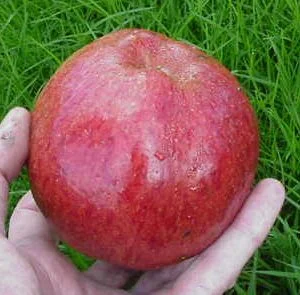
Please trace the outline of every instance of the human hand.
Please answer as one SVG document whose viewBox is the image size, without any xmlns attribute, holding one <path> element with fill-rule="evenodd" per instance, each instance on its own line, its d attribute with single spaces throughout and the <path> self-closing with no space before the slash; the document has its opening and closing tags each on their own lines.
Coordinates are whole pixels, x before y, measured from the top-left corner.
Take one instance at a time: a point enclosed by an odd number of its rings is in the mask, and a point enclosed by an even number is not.
<svg viewBox="0 0 300 295">
<path fill-rule="evenodd" d="M 7 207 L 8 183 L 17 176 L 28 154 L 28 146 L 30 115 L 26 110 L 17 107 L 9 113 L 0 126 L 0 294 L 11 295 L 26 295 L 41 294 L 52 295 L 68 294 L 75 295 L 79 294 L 96 295 L 122 295 L 131 293 L 138 295 L 202 295 L 221 294 L 233 285 L 244 265 L 266 237 L 280 210 L 284 199 L 284 189 L 278 181 L 270 179 L 263 180 L 254 190 L 233 223 L 214 244 L 199 255 L 175 265 L 144 273 L 134 287 L 128 292 L 120 289 L 134 273 L 103 262 L 98 261 L 86 273 L 80 273 L 56 248 L 57 237 L 37 207 L 30 192 L 22 198 L 11 217 L 8 238 L 5 237 L 4 222 Z"/>
</svg>

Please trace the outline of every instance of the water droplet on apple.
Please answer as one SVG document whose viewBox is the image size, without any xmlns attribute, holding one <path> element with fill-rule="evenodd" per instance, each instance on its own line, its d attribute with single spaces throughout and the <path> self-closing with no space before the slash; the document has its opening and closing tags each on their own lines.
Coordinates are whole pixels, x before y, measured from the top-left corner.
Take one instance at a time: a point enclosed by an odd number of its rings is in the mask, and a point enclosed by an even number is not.
<svg viewBox="0 0 300 295">
<path fill-rule="evenodd" d="M 162 153 L 158 151 L 153 155 L 160 161 L 164 161 L 166 158 L 166 156 Z"/>
<path fill-rule="evenodd" d="M 192 185 L 194 186 L 190 186 L 189 189 L 192 191 L 196 191 L 200 188 L 196 185 Z"/>
</svg>

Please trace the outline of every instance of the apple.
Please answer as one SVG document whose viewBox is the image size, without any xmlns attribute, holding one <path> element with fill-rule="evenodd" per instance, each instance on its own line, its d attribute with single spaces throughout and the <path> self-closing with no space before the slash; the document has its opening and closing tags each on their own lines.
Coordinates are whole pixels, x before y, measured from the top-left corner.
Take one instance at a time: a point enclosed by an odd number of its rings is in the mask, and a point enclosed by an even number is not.
<svg viewBox="0 0 300 295">
<path fill-rule="evenodd" d="M 57 231 L 61 239 L 85 254 L 126 268 L 143 270 L 152 269 L 179 262 L 204 250 L 229 226 L 249 194 L 257 166 L 259 147 L 257 120 L 247 97 L 234 76 L 216 60 L 193 46 L 176 41 L 157 33 L 141 29 L 125 29 L 105 36 L 79 50 L 60 67 L 41 93 L 32 116 L 29 170 L 33 194 L 38 206 Z"/>
</svg>

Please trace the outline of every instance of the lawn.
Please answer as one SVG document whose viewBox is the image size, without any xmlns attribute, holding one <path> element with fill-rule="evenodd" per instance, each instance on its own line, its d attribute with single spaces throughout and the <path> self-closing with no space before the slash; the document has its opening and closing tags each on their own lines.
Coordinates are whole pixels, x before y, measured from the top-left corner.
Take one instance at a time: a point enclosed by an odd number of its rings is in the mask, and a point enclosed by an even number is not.
<svg viewBox="0 0 300 295">
<path fill-rule="evenodd" d="M 195 45 L 218 59 L 236 75 L 248 94 L 259 119 L 261 142 L 261 151 L 257 180 L 266 177 L 276 177 L 285 184 L 287 192 L 286 202 L 283 210 L 267 240 L 244 269 L 234 288 L 227 294 L 300 294 L 300 66 L 300 3 L 296 0 L 274 0 L 270 1 L 258 0 L 238 1 L 206 0 L 87 0 L 0 0 L 0 117 L 2 118 L 8 110 L 17 105 L 32 109 L 40 90 L 63 61 L 73 52 L 97 38 L 112 31 L 129 27 L 142 27 L 164 33 L 172 37 Z M 29 188 L 27 172 L 25 168 L 21 175 L 11 186 L 9 213 L 11 212 L 19 199 Z M 75 264 L 81 269 L 86 268 L 91 261 L 65 245 L 60 245 L 61 250 L 72 258 Z"/>
</svg>

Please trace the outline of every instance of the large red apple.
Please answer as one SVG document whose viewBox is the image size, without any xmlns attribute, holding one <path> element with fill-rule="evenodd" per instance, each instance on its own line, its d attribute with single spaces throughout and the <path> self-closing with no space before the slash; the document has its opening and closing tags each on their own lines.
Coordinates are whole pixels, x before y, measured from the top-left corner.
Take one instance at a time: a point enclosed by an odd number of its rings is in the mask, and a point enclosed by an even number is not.
<svg viewBox="0 0 300 295">
<path fill-rule="evenodd" d="M 249 193 L 256 169 L 258 154 L 258 133 L 256 120 L 248 99 L 231 73 L 211 57 L 194 47 L 146 30 L 130 29 L 110 34 L 81 49 L 65 62 L 51 79 L 41 94 L 33 113 L 29 167 L 32 188 L 36 202 L 55 227 L 61 238 L 77 249 L 87 254 L 125 267 L 137 269 L 150 269 L 181 261 L 200 252 L 213 242 L 232 221 Z"/>
</svg>

